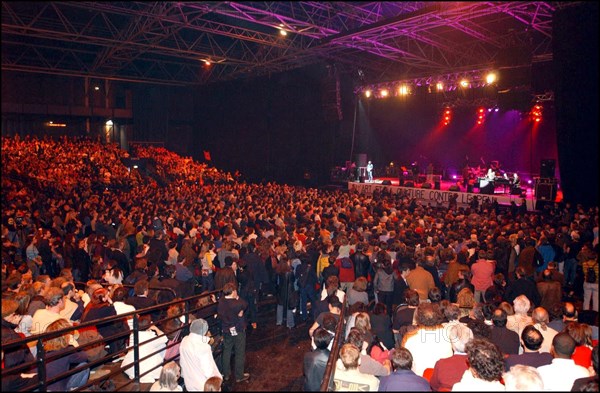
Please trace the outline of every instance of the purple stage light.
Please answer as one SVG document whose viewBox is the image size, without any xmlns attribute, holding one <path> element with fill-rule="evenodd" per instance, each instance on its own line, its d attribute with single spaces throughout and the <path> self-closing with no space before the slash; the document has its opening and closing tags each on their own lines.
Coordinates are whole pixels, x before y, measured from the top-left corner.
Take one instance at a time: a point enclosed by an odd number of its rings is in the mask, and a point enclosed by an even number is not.
<svg viewBox="0 0 600 393">
<path fill-rule="evenodd" d="M 452 177 L 454 180 L 458 178 L 456 177 L 458 176 L 454 175 Z"/>
<path fill-rule="evenodd" d="M 527 183 L 530 184 L 533 182 L 530 180 L 528 180 Z"/>
<path fill-rule="evenodd" d="M 494 111 L 497 112 L 499 111 L 499 108 L 495 108 Z"/>
</svg>

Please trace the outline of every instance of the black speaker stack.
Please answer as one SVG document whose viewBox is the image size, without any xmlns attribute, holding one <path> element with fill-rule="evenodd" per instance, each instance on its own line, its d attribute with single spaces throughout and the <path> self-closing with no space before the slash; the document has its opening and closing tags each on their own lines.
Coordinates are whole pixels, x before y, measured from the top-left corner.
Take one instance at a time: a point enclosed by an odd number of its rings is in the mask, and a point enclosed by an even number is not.
<svg viewBox="0 0 600 393">
<path fill-rule="evenodd" d="M 556 199 L 557 189 L 557 182 L 556 178 L 537 178 L 535 184 L 535 195 L 538 200 L 549 201 L 553 201 Z"/>
</svg>

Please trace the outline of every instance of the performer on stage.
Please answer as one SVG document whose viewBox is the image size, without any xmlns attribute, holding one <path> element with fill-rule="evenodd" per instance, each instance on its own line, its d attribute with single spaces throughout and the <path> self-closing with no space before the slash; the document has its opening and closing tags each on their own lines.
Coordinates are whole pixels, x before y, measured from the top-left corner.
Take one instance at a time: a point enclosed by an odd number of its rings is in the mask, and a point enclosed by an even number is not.
<svg viewBox="0 0 600 393">
<path fill-rule="evenodd" d="M 520 179 L 516 171 L 515 173 L 514 171 L 512 181 L 511 180 L 511 185 L 513 188 L 517 188 L 520 187 Z"/>
<path fill-rule="evenodd" d="M 366 168 L 367 170 L 368 180 L 369 182 L 373 182 L 373 173 L 372 175 L 373 167 L 373 163 L 370 161 L 369 160 Z"/>
</svg>

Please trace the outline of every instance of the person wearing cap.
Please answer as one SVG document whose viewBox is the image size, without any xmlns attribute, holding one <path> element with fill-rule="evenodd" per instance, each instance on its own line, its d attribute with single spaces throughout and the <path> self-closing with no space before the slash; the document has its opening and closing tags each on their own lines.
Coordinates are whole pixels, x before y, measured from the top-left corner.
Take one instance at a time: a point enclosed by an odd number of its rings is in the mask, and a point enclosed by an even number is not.
<svg viewBox="0 0 600 393">
<path fill-rule="evenodd" d="M 213 357 L 209 334 L 209 327 L 206 320 L 200 318 L 193 321 L 190 326 L 190 334 L 182 339 L 180 347 L 180 360 L 181 372 L 185 385 L 187 391 L 203 391 L 206 380 L 212 377 L 222 377 Z"/>
</svg>

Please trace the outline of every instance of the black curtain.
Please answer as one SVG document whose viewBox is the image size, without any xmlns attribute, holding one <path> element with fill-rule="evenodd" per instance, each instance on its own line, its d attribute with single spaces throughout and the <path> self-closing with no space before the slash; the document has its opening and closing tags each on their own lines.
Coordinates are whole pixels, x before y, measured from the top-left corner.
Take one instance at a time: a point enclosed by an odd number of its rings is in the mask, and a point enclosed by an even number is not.
<svg viewBox="0 0 600 393">
<path fill-rule="evenodd" d="M 598 2 L 585 2 L 555 12 L 553 19 L 553 57 L 556 79 L 555 97 L 558 153 L 562 187 L 564 200 L 583 204 L 587 206 L 596 206 L 598 201 L 598 70 Z"/>
</svg>

